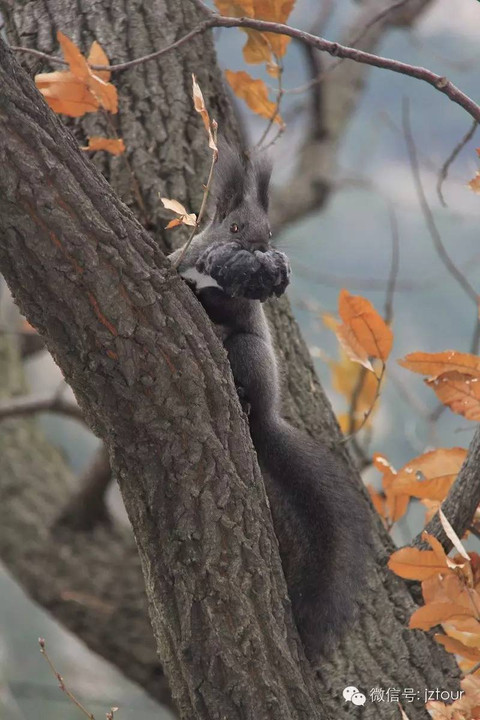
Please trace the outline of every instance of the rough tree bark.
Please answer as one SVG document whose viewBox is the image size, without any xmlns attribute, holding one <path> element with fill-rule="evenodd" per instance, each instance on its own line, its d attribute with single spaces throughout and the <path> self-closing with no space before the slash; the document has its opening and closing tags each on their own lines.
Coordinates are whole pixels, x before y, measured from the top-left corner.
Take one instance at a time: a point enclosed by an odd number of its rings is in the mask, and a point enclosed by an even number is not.
<svg viewBox="0 0 480 720">
<path fill-rule="evenodd" d="M 208 102 L 218 109 L 212 113 L 229 126 L 231 116 L 224 98 L 209 41 L 203 38 L 195 45 L 151 68 L 144 67 L 121 75 L 116 82 L 123 97 L 120 118 L 120 131 L 130 148 L 130 161 L 146 207 L 149 226 L 160 237 L 159 227 L 164 224 L 156 199 L 157 190 L 195 205 L 200 189 L 195 176 L 188 173 L 190 167 L 203 179 L 207 157 L 197 121 L 192 117 L 187 79 L 191 70 L 203 68 L 200 78 Z M 385 564 L 392 545 L 378 522 L 375 528 L 376 565 L 367 581 L 368 591 L 361 622 L 333 659 L 325 662 L 319 675 L 320 686 L 327 694 L 326 703 L 334 716 L 342 716 L 341 690 L 353 681 L 365 690 L 375 685 L 402 687 L 452 687 L 458 672 L 451 658 L 423 633 L 404 631 L 405 623 L 414 605 L 404 583 L 386 571 Z M 86 1 L 70 13 L 61 2 L 43 1 L 25 3 L 3 3 L 11 32 L 17 32 L 16 41 L 49 51 L 55 48 L 52 18 L 84 48 L 96 37 L 105 46 L 112 61 L 126 60 L 167 44 L 195 21 L 195 13 L 188 3 L 171 2 L 133 5 L 128 11 L 136 14 L 135 26 L 115 12 L 104 13 L 98 4 Z M 288 369 L 286 376 L 286 411 L 291 420 L 334 445 L 338 442 L 338 430 L 330 408 L 316 380 L 308 353 L 284 300 L 271 307 L 271 317 L 282 362 Z M 75 333 L 73 322 L 67 329 L 73 348 L 98 337 L 101 344 L 110 343 L 127 347 L 129 342 L 123 337 L 132 330 L 122 317 L 122 331 L 112 340 L 109 328 L 96 328 L 101 316 L 93 317 L 91 304 L 86 310 L 86 331 Z M 120 161 L 106 161 L 102 168 L 142 219 L 143 207 L 137 205 L 131 188 L 136 186 L 127 172 L 120 172 Z M 208 404 L 214 402 L 218 418 L 210 417 L 225 434 L 222 419 L 237 406 L 221 381 L 222 401 L 211 388 L 205 395 L 203 409 L 208 414 Z M 349 708 L 349 717 L 396 717 L 396 706 L 370 704 L 361 710 Z M 112 321 L 106 310 L 110 307 L 110 293 L 115 288 L 102 279 L 99 294 L 93 292 L 102 316 Z M 127 497 L 127 503 L 136 503 L 135 493 L 150 502 L 152 513 L 162 512 L 142 490 L 149 478 L 145 476 L 135 492 Z M 45 218 L 45 207 L 36 207 L 41 201 L 32 190 L 30 200 L 37 216 L 50 229 L 51 213 Z M 102 584 L 87 578 L 84 591 L 100 598 L 108 597 Z M 28 282 L 12 276 L 10 283 L 29 286 L 31 276 L 40 282 L 39 267 L 32 263 Z M 188 517 L 173 532 L 195 539 Z M 97 419 L 97 430 L 103 433 L 111 421 L 107 418 L 109 395 L 102 416 Z M 208 331 L 202 318 L 192 330 L 196 343 Z M 358 481 L 358 475 L 343 449 L 339 449 L 345 459 L 346 475 Z M 115 359 L 103 357 L 98 368 L 109 375 L 115 365 Z M 51 340 L 60 348 L 65 330 L 57 322 Z M 39 324 L 46 322 L 38 298 L 31 310 Z M 88 360 L 99 361 L 98 350 L 81 355 L 88 371 Z M 2 221 L 12 226 L 11 205 L 2 209 Z M 185 440 L 185 462 L 199 446 Z M 44 272 L 49 271 L 50 263 L 59 262 L 53 246 L 49 259 L 44 261 Z M 171 428 L 161 427 L 167 448 L 172 447 Z M 155 350 L 158 363 L 150 370 L 157 374 L 166 359 Z M 112 316 L 120 321 L 119 309 L 126 310 L 121 296 Z M 412 719 L 427 716 L 420 707 L 409 712 Z M 246 428 L 239 422 L 232 434 L 241 438 Z M 65 259 L 62 268 L 67 278 L 74 273 Z M 150 586 L 150 592 L 172 592 L 168 583 L 165 589 Z M 157 301 L 156 290 L 146 302 L 145 312 L 150 312 L 148 303 Z M 77 245 L 73 256 L 93 250 Z M 15 159 L 7 148 L 4 162 L 15 163 Z M 15 550 L 10 546 L 9 564 L 15 565 Z M 70 357 L 67 372 L 73 371 L 77 359 Z M 193 393 L 197 390 L 186 377 L 186 389 Z M 26 228 L 24 216 L 16 215 L 20 227 Z M 153 243 L 149 243 L 149 254 L 158 257 Z M 177 631 L 181 618 L 170 618 Z M 187 304 L 194 317 L 198 319 L 198 310 Z M 55 184 L 62 171 L 55 165 Z M 144 149 L 153 146 L 156 153 L 150 155 Z M 149 422 L 158 425 L 157 416 L 153 414 Z M 116 455 L 117 464 L 121 465 L 125 457 Z M 129 368 L 128 357 L 120 357 L 121 361 Z M 50 290 L 42 302 L 47 308 Z M 122 392 L 128 392 L 128 374 Z M 125 477 L 121 476 L 122 485 L 130 487 Z M 109 443 L 119 438 L 109 433 Z M 114 267 L 118 257 L 115 251 L 112 262 Z M 73 630 L 76 621 L 67 619 Z M 142 171 L 145 164 L 149 172 L 145 176 Z M 89 190 L 90 202 L 97 202 Z M 167 465 L 171 456 L 167 451 L 165 459 Z M 277 712 L 276 717 L 290 717 Z M 158 16 L 166 21 L 158 24 Z M 123 669 L 130 675 L 125 662 Z M 118 538 L 119 545 L 126 540 Z"/>
<path fill-rule="evenodd" d="M 152 623 L 163 664 L 182 718 L 321 718 L 321 701 L 293 623 L 261 477 L 224 351 L 200 305 L 158 250 L 153 240 L 118 200 L 103 177 L 94 171 L 61 121 L 51 113 L 27 76 L 17 67 L 5 45 L 0 42 L 0 155 L 5 171 L 0 189 L 0 267 L 23 313 L 40 332 L 75 393 L 90 425 L 106 444 L 136 538 L 143 569 Z"/>
</svg>

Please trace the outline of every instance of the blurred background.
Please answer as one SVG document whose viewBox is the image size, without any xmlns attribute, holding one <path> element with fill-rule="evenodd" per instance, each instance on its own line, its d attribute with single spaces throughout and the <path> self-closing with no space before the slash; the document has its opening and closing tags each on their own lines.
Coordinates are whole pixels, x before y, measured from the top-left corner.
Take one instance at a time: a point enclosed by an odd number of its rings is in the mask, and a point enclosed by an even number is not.
<svg viewBox="0 0 480 720">
<path fill-rule="evenodd" d="M 418 376 L 400 367 L 395 360 L 415 351 L 433 352 L 451 349 L 470 353 L 476 318 L 475 306 L 441 262 L 423 217 L 411 170 L 402 123 L 402 109 L 408 101 L 411 130 L 418 154 L 421 177 L 431 211 L 447 251 L 474 287 L 480 282 L 480 251 L 478 230 L 480 199 L 466 187 L 479 167 L 475 149 L 480 143 L 479 133 L 467 142 L 450 168 L 443 189 L 446 207 L 442 206 L 436 190 L 439 169 L 473 123 L 465 111 L 426 84 L 385 70 L 371 69 L 351 122 L 339 141 L 335 182 L 326 204 L 319 210 L 286 225 L 276 236 L 276 244 L 290 256 L 293 274 L 289 297 L 312 354 L 319 377 L 338 415 L 348 410 L 348 401 L 332 388 L 331 362 L 339 360 L 338 341 L 322 320 L 323 313 L 336 313 L 340 288 L 368 298 L 383 314 L 394 245 L 391 216 L 393 208 L 398 234 L 399 266 L 392 303 L 394 342 L 384 387 L 370 427 L 358 438 L 367 454 L 382 452 L 396 468 L 432 447 L 468 447 L 475 425 L 446 409 L 439 414 L 437 398 Z M 160 717 L 156 704 L 112 667 L 94 655 L 27 598 L 23 591 L 0 566 L 0 718 L 7 720 L 43 719 L 74 720 L 80 714 L 60 691 L 37 647 L 37 637 L 45 637 L 57 668 L 89 709 L 101 718 L 111 705 L 120 706 L 117 717 L 147 720 Z M 378 54 L 428 68 L 447 77 L 474 99 L 479 95 L 478 75 L 480 24 L 480 4 L 475 0 L 434 0 L 410 27 L 389 29 L 377 49 Z M 285 188 L 291 180 L 302 144 L 312 121 L 312 92 L 285 93 L 280 110 L 288 127 L 270 150 L 274 161 L 273 188 Z M 43 413 L 37 418 L 48 438 L 64 454 L 76 474 L 86 469 L 99 442 L 80 423 L 63 417 Z M 326 7 L 317 0 L 298 0 L 288 23 L 308 31 L 322 12 L 322 35 L 338 41 L 360 12 L 358 4 L 340 0 Z M 216 30 L 215 35 L 221 67 L 236 70 L 244 69 L 274 86 L 274 80 L 257 67 L 245 66 L 241 52 L 246 36 L 237 30 Z M 29 382 L 33 391 L 54 392 L 61 382 L 61 374 L 45 351 L 26 361 Z M 310 79 L 304 51 L 292 41 L 284 60 L 283 88 L 294 89 Z M 422 527 L 426 508 L 413 500 L 405 518 L 393 530 L 397 543 L 407 543 Z M 242 118 L 249 145 L 256 144 L 267 124 L 240 101 L 233 99 Z M 374 468 L 366 467 L 364 480 L 379 488 L 380 476 Z M 111 501 L 121 513 L 121 501 L 113 488 Z M 322 58 L 327 69 L 330 58 Z"/>
</svg>

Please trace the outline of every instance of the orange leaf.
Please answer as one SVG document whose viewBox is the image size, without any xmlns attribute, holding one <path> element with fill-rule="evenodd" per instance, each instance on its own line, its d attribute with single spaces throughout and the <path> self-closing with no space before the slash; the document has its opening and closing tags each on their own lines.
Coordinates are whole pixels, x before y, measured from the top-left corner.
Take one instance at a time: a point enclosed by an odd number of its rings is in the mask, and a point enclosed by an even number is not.
<svg viewBox="0 0 480 720">
<path fill-rule="evenodd" d="M 352 361 L 361 365 L 371 372 L 374 372 L 371 362 L 368 358 L 368 354 L 357 338 L 353 330 L 346 325 L 337 325 L 335 332 L 336 336 L 348 358 Z"/>
<path fill-rule="evenodd" d="M 267 34 L 261 33 L 256 30 L 241 28 L 248 36 L 247 42 L 243 48 L 243 55 L 245 62 L 252 64 L 258 64 L 264 62 L 271 65 L 272 51 L 272 46 L 267 38 Z"/>
<path fill-rule="evenodd" d="M 392 492 L 402 494 L 406 493 L 414 497 L 436 500 L 444 500 L 464 461 L 467 451 L 463 448 L 456 447 L 448 449 L 442 448 L 428 452 L 409 461 L 404 467 L 399 470 Z"/>
<path fill-rule="evenodd" d="M 86 82 L 90 75 L 90 70 L 87 61 L 73 41 L 61 32 L 57 31 L 57 39 L 61 47 L 65 60 L 68 62 L 70 71 L 80 80 Z"/>
<path fill-rule="evenodd" d="M 226 69 L 225 73 L 228 81 L 236 95 L 245 101 L 251 110 L 263 117 L 270 119 L 275 115 L 275 122 L 282 125 L 283 121 L 278 113 L 275 114 L 276 109 L 276 104 L 268 99 L 268 90 L 263 80 L 253 78 L 245 71 L 234 72 Z"/>
<path fill-rule="evenodd" d="M 409 354 L 404 358 L 397 361 L 401 366 L 414 372 L 434 378 L 445 372 L 454 371 L 474 375 L 480 374 L 480 357 L 466 353 L 462 353 L 452 350 L 449 350 L 437 353 L 431 353 L 417 352 Z"/>
<path fill-rule="evenodd" d="M 123 139 L 117 138 L 116 139 L 94 136 L 89 138 L 88 146 L 82 149 L 93 151 L 101 150 L 105 150 L 110 153 L 117 156 L 121 154 L 125 151 L 125 147 Z"/>
<path fill-rule="evenodd" d="M 215 5 L 221 14 L 236 17 L 246 16 L 279 23 L 286 23 L 295 3 L 295 0 L 215 0 Z M 245 61 L 251 63 L 269 62 L 272 54 L 278 57 L 283 57 L 290 41 L 289 36 L 272 33 L 264 33 L 254 30 L 240 28 L 249 36 L 243 51 Z"/>
<path fill-rule="evenodd" d="M 114 86 L 104 81 L 101 77 L 111 73 L 99 71 L 98 76 L 93 74 L 87 62 L 75 44 L 64 34 L 58 32 L 57 37 L 70 69 L 66 71 L 58 71 L 40 74 L 35 77 L 36 85 L 45 98 L 50 107 L 56 112 L 68 115 L 72 117 L 80 117 L 86 113 L 97 111 L 100 105 L 112 113 L 116 113 L 118 109 L 117 91 Z M 91 56 L 109 62 L 100 46 L 96 47 L 94 42 L 91 51 Z"/>
<path fill-rule="evenodd" d="M 480 649 L 470 648 L 460 641 L 448 636 L 440 634 L 435 634 L 435 640 L 444 646 L 447 651 L 453 654 L 457 654 L 476 662 L 480 661 Z"/>
<path fill-rule="evenodd" d="M 426 540 L 436 555 L 440 562 L 448 565 L 448 560 L 447 555 L 440 542 L 436 537 L 424 531 L 422 534 L 422 539 Z"/>
<path fill-rule="evenodd" d="M 345 325 L 350 328 L 359 343 L 364 349 L 368 356 L 378 358 L 385 362 L 389 355 L 393 340 L 393 333 L 389 327 L 368 300 L 360 296 L 353 296 L 346 290 L 342 288 L 339 298 L 339 314 Z"/>
<path fill-rule="evenodd" d="M 104 109 L 113 114 L 118 113 L 118 94 L 115 86 L 105 82 L 95 75 L 91 74 L 87 81 L 88 86 L 93 95 L 97 98 L 100 104 Z"/>
<path fill-rule="evenodd" d="M 476 193 L 480 193 L 480 172 L 477 171 L 474 178 L 470 181 L 469 182 L 467 186 L 474 192 Z"/>
<path fill-rule="evenodd" d="M 369 484 L 366 486 L 369 493 L 373 504 L 377 512 L 384 520 L 386 519 L 385 506 L 385 500 L 384 496 L 377 491 L 372 485 Z"/>
<path fill-rule="evenodd" d="M 465 617 L 474 617 L 473 611 L 461 605 L 457 605 L 453 603 L 430 603 L 417 609 L 412 615 L 409 622 L 410 629 L 417 629 L 428 630 L 433 627 L 454 618 Z"/>
<path fill-rule="evenodd" d="M 101 45 L 97 41 L 93 41 L 87 61 L 90 65 L 110 65 L 109 60 Z M 106 82 L 110 80 L 111 75 L 110 71 L 91 70 L 91 72 L 102 80 Z"/>
<path fill-rule="evenodd" d="M 425 551 L 415 548 L 407 547 L 394 552 L 391 556 L 388 562 L 388 567 L 398 575 L 406 579 L 423 580 L 442 572 L 448 569 L 445 563 L 441 563 L 436 555 L 433 551 Z"/>
<path fill-rule="evenodd" d="M 474 376 L 456 371 L 448 371 L 434 378 L 423 380 L 427 385 L 432 388 L 440 401 L 451 409 L 455 413 L 461 415 L 469 420 L 476 421 L 480 421 L 480 370 L 478 375 Z"/>
<path fill-rule="evenodd" d="M 255 0 L 214 0 L 216 6 L 220 14 L 227 16 L 238 17 L 246 16 L 250 17 L 254 17 L 254 4 Z"/>
<path fill-rule="evenodd" d="M 196 224 L 196 215 L 193 213 L 189 214 L 183 205 L 179 202 L 175 200 L 161 197 L 161 201 L 164 207 L 176 213 L 179 217 L 170 221 L 166 227 L 167 230 L 182 224 L 194 227 Z"/>
<path fill-rule="evenodd" d="M 35 83 L 49 105 L 55 112 L 67 115 L 71 117 L 79 117 L 87 113 L 97 111 L 99 106 L 97 99 L 92 94 L 83 82 L 76 77 L 69 71 L 64 72 L 60 71 L 56 71 L 51 73 L 46 73 L 40 74 L 35 77 Z"/>
<path fill-rule="evenodd" d="M 353 393 L 356 391 L 362 372 L 359 364 L 350 360 L 346 352 L 341 347 L 340 360 L 336 362 L 332 361 L 329 364 L 332 375 L 332 385 L 335 390 L 346 398 L 351 403 Z M 356 399 L 356 411 L 363 412 L 370 408 L 375 399 L 377 390 L 377 381 L 374 375 L 370 373 L 364 375 L 361 390 Z"/>
<path fill-rule="evenodd" d="M 397 478 L 397 472 L 389 462 L 386 457 L 376 452 L 373 457 L 373 465 L 383 474 L 382 484 L 386 497 L 386 505 L 388 516 L 392 522 L 396 522 L 404 515 L 407 510 L 410 498 L 408 494 L 402 495 L 393 492 Z"/>
<path fill-rule="evenodd" d="M 194 105 L 195 109 L 201 116 L 209 138 L 209 147 L 216 152 L 218 151 L 212 132 L 212 124 L 204 101 L 203 94 L 194 74 L 192 72 L 192 88 Z"/>
</svg>

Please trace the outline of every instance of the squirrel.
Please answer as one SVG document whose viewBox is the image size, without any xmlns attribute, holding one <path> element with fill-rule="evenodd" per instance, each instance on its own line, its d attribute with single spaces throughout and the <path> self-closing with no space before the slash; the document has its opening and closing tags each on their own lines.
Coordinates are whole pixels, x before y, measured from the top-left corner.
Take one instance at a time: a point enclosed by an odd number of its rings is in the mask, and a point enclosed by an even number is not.
<svg viewBox="0 0 480 720">
<path fill-rule="evenodd" d="M 179 262 L 177 270 L 190 285 L 217 329 L 226 349 L 240 401 L 248 416 L 250 431 L 264 480 L 293 613 L 307 655 L 312 662 L 330 650 L 355 617 L 360 589 L 364 584 L 369 531 L 366 504 L 345 478 L 345 471 L 330 449 L 290 425 L 282 418 L 279 375 L 271 336 L 262 303 L 271 296 L 283 294 L 289 284 L 290 267 L 287 255 L 271 246 L 272 234 L 268 218 L 268 191 L 272 165 L 264 160 L 248 161 L 223 141 L 219 142 L 219 155 L 215 170 L 213 218 L 205 229 L 196 235 Z M 181 247 L 169 256 L 174 264 L 183 251 Z"/>
</svg>

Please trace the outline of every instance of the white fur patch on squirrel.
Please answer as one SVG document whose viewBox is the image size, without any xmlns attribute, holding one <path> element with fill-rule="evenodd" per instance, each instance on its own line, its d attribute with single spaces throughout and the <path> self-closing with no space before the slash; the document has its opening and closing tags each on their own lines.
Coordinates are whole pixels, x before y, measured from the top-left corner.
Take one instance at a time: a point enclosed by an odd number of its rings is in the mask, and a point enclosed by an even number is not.
<svg viewBox="0 0 480 720">
<path fill-rule="evenodd" d="M 204 288 L 210 287 L 214 287 L 221 288 L 217 281 L 207 274 L 201 273 L 193 267 L 191 267 L 184 271 L 181 271 L 180 273 L 182 277 L 195 283 L 196 290 L 200 290 Z"/>
</svg>

